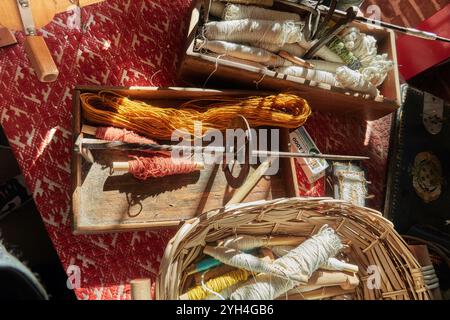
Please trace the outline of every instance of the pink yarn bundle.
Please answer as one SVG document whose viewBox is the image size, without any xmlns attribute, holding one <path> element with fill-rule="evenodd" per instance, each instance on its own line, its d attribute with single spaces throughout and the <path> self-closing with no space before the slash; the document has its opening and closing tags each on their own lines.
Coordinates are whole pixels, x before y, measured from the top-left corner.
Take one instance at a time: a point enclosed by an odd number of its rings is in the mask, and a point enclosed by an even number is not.
<svg viewBox="0 0 450 320">
<path fill-rule="evenodd" d="M 134 160 L 129 161 L 129 167 L 128 171 L 135 176 L 138 180 L 145 180 L 149 178 L 155 178 L 179 174 L 184 174 L 193 172 L 198 170 L 197 165 L 193 162 L 188 160 L 180 159 L 175 160 L 171 158 L 163 157 L 136 157 L 135 155 Z"/>
</svg>

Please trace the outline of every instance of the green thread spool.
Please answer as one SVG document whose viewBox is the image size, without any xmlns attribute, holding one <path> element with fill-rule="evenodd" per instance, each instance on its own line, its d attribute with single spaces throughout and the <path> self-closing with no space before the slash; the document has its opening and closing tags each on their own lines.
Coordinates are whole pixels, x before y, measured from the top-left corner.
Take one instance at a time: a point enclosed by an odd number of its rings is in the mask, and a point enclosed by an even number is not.
<svg viewBox="0 0 450 320">
<path fill-rule="evenodd" d="M 331 50 L 339 56 L 346 64 L 350 69 L 357 70 L 361 69 L 362 67 L 361 63 L 357 57 L 345 47 L 345 45 L 342 40 L 338 37 L 334 37 L 331 42 L 327 45 L 330 50 Z"/>
</svg>

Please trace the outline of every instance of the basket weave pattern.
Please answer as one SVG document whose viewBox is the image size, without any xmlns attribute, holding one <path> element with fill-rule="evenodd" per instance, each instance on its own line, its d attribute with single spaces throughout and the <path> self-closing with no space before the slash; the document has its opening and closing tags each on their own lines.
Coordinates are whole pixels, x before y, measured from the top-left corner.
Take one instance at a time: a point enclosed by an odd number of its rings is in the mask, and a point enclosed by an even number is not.
<svg viewBox="0 0 450 320">
<path fill-rule="evenodd" d="M 428 300 L 429 297 L 419 265 L 403 240 L 394 229 L 392 223 L 383 217 L 377 211 L 367 208 L 355 206 L 347 202 L 326 198 L 290 198 L 235 205 L 207 212 L 186 222 L 171 240 L 166 248 L 161 264 L 156 286 L 156 299 L 178 299 L 185 280 L 184 270 L 200 256 L 206 243 L 213 242 L 236 234 L 259 235 L 288 235 L 306 237 L 313 235 L 326 223 L 336 231 L 347 248 L 342 253 L 349 262 L 359 266 L 358 276 L 361 281 L 355 292 L 355 299 L 365 299 Z M 375 266 L 380 274 L 380 285 L 378 289 L 369 289 L 367 284 L 370 279 L 369 266 Z"/>
</svg>

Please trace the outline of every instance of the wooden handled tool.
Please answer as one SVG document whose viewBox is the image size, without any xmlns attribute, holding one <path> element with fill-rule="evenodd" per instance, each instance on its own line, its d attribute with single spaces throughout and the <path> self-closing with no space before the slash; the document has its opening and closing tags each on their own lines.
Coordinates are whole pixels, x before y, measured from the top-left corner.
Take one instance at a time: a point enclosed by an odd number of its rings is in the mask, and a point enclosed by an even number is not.
<svg viewBox="0 0 450 320">
<path fill-rule="evenodd" d="M 151 297 L 151 280 L 149 279 L 135 279 L 130 281 L 131 293 L 131 299 L 134 300 L 152 300 Z"/>
<path fill-rule="evenodd" d="M 0 11 L 2 14 L 0 17 L 0 25 L 10 30 L 21 31 L 25 33 L 26 37 L 24 45 L 29 60 L 36 73 L 38 79 L 42 82 L 52 82 L 56 80 L 59 74 L 58 69 L 42 36 L 37 35 L 37 30 L 51 22 L 55 14 L 61 12 L 65 11 L 71 7 L 76 3 L 82 6 L 88 5 L 100 2 L 105 0 L 77 0 L 76 2 L 68 0 L 2 0 L 0 3 Z"/>
<path fill-rule="evenodd" d="M 307 239 L 303 237 L 289 236 L 269 236 L 271 237 L 266 237 L 260 238 L 264 241 L 264 246 L 297 246 Z M 225 240 L 221 240 L 217 242 L 217 246 L 223 246 Z M 239 239 L 239 235 L 237 238 Z"/>
<path fill-rule="evenodd" d="M 270 167 L 272 161 L 271 157 L 265 161 L 259 165 L 259 166 L 247 179 L 241 187 L 237 189 L 231 198 L 226 205 L 230 205 L 240 203 L 251 191 L 258 183 L 261 178 L 263 177 Z"/>
<path fill-rule="evenodd" d="M 40 29 L 51 22 L 56 14 L 64 12 L 76 6 L 82 7 L 102 2 L 106 0 L 32 0 L 28 0 L 29 7 L 30 7 L 36 29 Z M 17 3 L 22 1 L 20 0 L 0 0 L 0 11 L 2 14 L 0 17 L 0 24 L 8 29 L 18 31 L 24 31 L 20 13 Z"/>
</svg>

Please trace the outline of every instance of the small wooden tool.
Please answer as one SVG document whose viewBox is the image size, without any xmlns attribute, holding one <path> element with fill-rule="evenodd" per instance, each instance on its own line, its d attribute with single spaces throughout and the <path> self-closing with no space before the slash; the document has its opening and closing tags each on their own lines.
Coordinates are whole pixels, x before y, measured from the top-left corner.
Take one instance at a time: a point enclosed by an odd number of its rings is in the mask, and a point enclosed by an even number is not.
<svg viewBox="0 0 450 320">
<path fill-rule="evenodd" d="M 57 67 L 45 42 L 43 37 L 37 34 L 37 29 L 41 28 L 51 22 L 56 13 L 67 11 L 68 9 L 76 4 L 81 7 L 92 4 L 104 1 L 105 0 L 79 0 L 75 1 L 71 0 L 2 0 L 0 3 L 0 25 L 9 30 L 19 31 L 23 31 L 26 35 L 24 46 L 29 60 L 37 75 L 38 79 L 42 82 L 52 82 L 56 80 L 59 74 Z"/>
<path fill-rule="evenodd" d="M 149 279 L 135 279 L 130 281 L 131 293 L 131 299 L 134 300 L 152 300 L 151 297 L 151 280 Z"/>
</svg>

